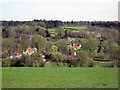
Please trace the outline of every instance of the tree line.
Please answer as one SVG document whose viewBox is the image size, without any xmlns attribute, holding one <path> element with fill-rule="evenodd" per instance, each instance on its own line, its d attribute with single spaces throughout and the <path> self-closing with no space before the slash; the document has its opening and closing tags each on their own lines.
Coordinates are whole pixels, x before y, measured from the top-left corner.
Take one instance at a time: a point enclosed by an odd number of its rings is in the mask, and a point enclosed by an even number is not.
<svg viewBox="0 0 120 90">
<path fill-rule="evenodd" d="M 90 21 L 92 22 L 88 21 L 67 21 L 53 20 L 44 20 L 46 19 L 42 20 L 35 19 L 32 21 L 4 21 L 6 20 L 2 21 L 1 21 L 3 26 L 11 26 L 24 25 L 24 24 L 27 25 L 36 25 L 34 24 L 39 25 L 39 23 L 44 23 L 47 29 L 48 28 L 53 28 L 63 25 L 88 25 L 95 26 L 104 27 L 108 27 L 119 28 L 120 26 L 120 22 L 116 21 Z"/>
</svg>

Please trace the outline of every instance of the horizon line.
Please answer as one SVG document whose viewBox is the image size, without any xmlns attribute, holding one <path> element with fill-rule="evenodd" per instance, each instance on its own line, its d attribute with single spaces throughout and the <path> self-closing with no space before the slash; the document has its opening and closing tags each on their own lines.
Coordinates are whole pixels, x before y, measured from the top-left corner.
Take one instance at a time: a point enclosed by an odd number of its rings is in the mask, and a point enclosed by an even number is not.
<svg viewBox="0 0 120 90">
<path fill-rule="evenodd" d="M 45 21 L 43 20 L 50 21 L 56 21 L 69 22 L 73 21 L 76 22 L 84 21 L 89 22 L 87 21 L 92 22 L 120 22 L 117 20 L 63 20 L 55 19 L 57 20 L 51 19 L 47 20 L 49 19 L 39 19 L 27 20 L 7 20 L 3 19 L 5 20 L 0 20 L 1 21 L 22 21 L 20 22 L 29 21 L 40 20 Z"/>
</svg>

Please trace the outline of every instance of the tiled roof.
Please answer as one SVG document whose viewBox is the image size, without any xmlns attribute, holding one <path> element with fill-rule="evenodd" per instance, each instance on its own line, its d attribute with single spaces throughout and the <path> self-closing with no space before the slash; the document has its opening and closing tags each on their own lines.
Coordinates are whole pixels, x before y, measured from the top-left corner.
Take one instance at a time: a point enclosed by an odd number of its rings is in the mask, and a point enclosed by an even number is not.
<svg viewBox="0 0 120 90">
<path fill-rule="evenodd" d="M 34 50 L 31 48 L 27 48 L 29 52 L 33 52 Z"/>
</svg>

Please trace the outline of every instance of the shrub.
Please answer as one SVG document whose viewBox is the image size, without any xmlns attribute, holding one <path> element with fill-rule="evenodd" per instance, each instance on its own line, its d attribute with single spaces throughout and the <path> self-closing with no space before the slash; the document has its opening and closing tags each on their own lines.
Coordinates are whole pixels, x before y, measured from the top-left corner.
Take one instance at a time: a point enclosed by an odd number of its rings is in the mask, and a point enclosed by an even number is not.
<svg viewBox="0 0 120 90">
<path fill-rule="evenodd" d="M 11 63 L 11 58 L 3 58 L 2 61 L 2 67 L 10 67 Z"/>
<path fill-rule="evenodd" d="M 71 56 L 70 59 L 69 67 L 73 67 L 71 66 L 76 67 L 80 65 L 79 59 L 77 57 L 73 56 Z"/>
<path fill-rule="evenodd" d="M 31 62 L 33 67 L 44 67 L 45 65 L 44 61 L 43 61 L 41 56 L 36 54 L 35 54 L 31 56 Z"/>
<path fill-rule="evenodd" d="M 89 61 L 88 63 L 88 67 L 92 67 L 96 64 L 92 61 Z"/>
<path fill-rule="evenodd" d="M 63 62 L 64 58 L 65 60 L 65 55 L 59 52 L 56 52 L 52 54 L 51 59 L 51 60 L 56 62 L 57 66 L 59 66 L 59 62 Z"/>
<path fill-rule="evenodd" d="M 39 67 L 45 67 L 45 62 L 42 60 L 40 60 L 39 65 Z"/>
<path fill-rule="evenodd" d="M 111 63 L 106 63 L 101 67 L 105 67 L 109 68 L 114 67 L 114 63 L 113 62 Z"/>
<path fill-rule="evenodd" d="M 81 50 L 77 52 L 78 61 L 80 62 L 80 67 L 84 64 L 88 62 L 90 57 L 89 58 L 88 52 L 84 50 Z"/>
<path fill-rule="evenodd" d="M 115 61 L 117 60 L 113 61 L 113 62 L 116 67 L 120 67 L 120 61 Z"/>
</svg>

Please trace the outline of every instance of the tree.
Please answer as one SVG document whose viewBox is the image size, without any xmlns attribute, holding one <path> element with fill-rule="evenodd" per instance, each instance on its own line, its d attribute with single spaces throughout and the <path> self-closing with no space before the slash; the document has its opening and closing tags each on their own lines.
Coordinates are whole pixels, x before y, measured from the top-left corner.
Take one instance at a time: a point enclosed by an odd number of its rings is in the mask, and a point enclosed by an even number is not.
<svg viewBox="0 0 120 90">
<path fill-rule="evenodd" d="M 98 49 L 99 44 L 100 44 L 99 40 L 95 38 L 89 37 L 90 38 L 81 40 L 81 46 L 83 47 L 80 47 L 84 50 L 88 51 L 90 56 L 93 57 L 94 57 L 95 54 Z"/>
<path fill-rule="evenodd" d="M 54 43 L 49 41 L 47 41 L 46 44 L 46 52 L 48 52 L 49 54 L 51 47 L 52 47 Z"/>
<path fill-rule="evenodd" d="M 45 65 L 45 64 L 42 57 L 40 56 L 42 55 L 33 54 L 31 57 L 32 63 L 33 61 L 33 66 L 38 67 L 44 67 Z"/>
<path fill-rule="evenodd" d="M 26 34 L 28 34 L 30 29 L 30 26 L 26 25 L 27 26 L 20 26 L 18 27 L 20 32 Z"/>
<path fill-rule="evenodd" d="M 53 61 L 55 61 L 57 65 L 58 66 L 59 66 L 59 62 L 63 62 L 64 58 L 65 60 L 65 55 L 59 52 L 55 52 L 51 55 L 53 56 Z"/>
<path fill-rule="evenodd" d="M 80 63 L 80 66 L 84 65 L 83 64 L 88 62 L 90 58 L 88 52 L 84 50 L 81 50 L 77 52 L 78 59 Z"/>
<path fill-rule="evenodd" d="M 109 46 L 110 56 L 112 60 L 117 60 L 118 58 L 118 44 L 114 42 L 112 42 Z"/>
<path fill-rule="evenodd" d="M 49 29 L 45 30 L 46 34 L 46 37 L 50 37 L 50 34 L 48 30 Z"/>
<path fill-rule="evenodd" d="M 9 38 L 14 38 L 16 36 L 15 27 L 10 27 L 9 34 Z"/>
<path fill-rule="evenodd" d="M 54 45 L 53 44 L 50 50 L 50 52 L 51 54 L 57 52 L 58 51 L 58 47 Z"/>
<path fill-rule="evenodd" d="M 63 38 L 65 34 L 64 31 L 65 30 L 61 27 L 58 27 L 56 30 L 57 35 L 59 38 Z"/>
<path fill-rule="evenodd" d="M 44 36 L 39 35 L 35 35 L 33 38 L 32 42 L 32 46 L 37 48 L 39 52 L 44 52 L 46 49 L 46 38 L 42 37 Z"/>
<path fill-rule="evenodd" d="M 65 30 L 65 38 L 69 37 L 68 36 L 68 32 L 69 31 Z"/>
<path fill-rule="evenodd" d="M 2 51 L 6 51 L 10 50 L 10 52 L 13 52 L 14 50 L 17 46 L 17 45 L 14 39 L 12 38 L 6 38 L 8 39 L 3 39 L 2 42 Z"/>
<path fill-rule="evenodd" d="M 56 42 L 56 46 L 57 46 L 59 51 L 63 51 L 67 50 L 67 41 L 65 39 L 61 39 Z"/>
<path fill-rule="evenodd" d="M 22 45 L 18 43 L 17 46 L 18 48 L 22 49 L 24 47 Z"/>
<path fill-rule="evenodd" d="M 44 38 L 46 35 L 46 28 L 39 26 L 35 26 L 35 29 L 36 33 L 42 35 Z"/>
<path fill-rule="evenodd" d="M 25 49 L 32 44 L 30 42 L 28 39 L 24 37 L 20 40 L 19 44 L 22 46 L 22 49 Z"/>
<path fill-rule="evenodd" d="M 8 30 L 7 31 L 4 27 L 2 30 L 2 37 L 4 38 L 8 38 L 9 37 L 9 33 Z"/>
</svg>

